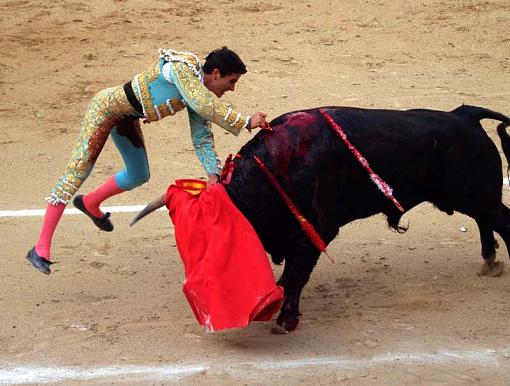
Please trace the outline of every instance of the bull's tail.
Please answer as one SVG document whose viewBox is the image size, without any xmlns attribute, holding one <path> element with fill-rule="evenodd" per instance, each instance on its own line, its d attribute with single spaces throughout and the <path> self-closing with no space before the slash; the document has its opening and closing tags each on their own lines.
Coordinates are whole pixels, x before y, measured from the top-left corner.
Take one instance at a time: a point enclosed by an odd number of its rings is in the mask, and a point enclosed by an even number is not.
<svg viewBox="0 0 510 386">
<path fill-rule="evenodd" d="M 138 221 L 147 215 L 160 208 L 164 206 L 165 204 L 166 195 L 165 194 L 161 196 L 152 201 L 134 217 L 130 224 L 130 226 L 132 226 Z"/>
<path fill-rule="evenodd" d="M 483 119 L 491 119 L 503 122 L 510 122 L 510 118 L 502 114 L 485 108 L 467 105 L 463 105 L 452 111 L 453 113 L 470 118 L 470 119 L 479 121 Z"/>
<path fill-rule="evenodd" d="M 506 158 L 507 158 L 507 162 L 509 162 L 510 164 L 509 158 L 510 160 L 510 135 L 507 133 L 506 128 L 510 125 L 510 121 L 506 121 L 508 122 L 503 122 L 498 125 L 497 130 L 499 136 L 501 141 L 501 145 Z"/>
<path fill-rule="evenodd" d="M 497 130 L 499 136 L 501 141 L 502 150 L 506 157 L 508 166 L 507 167 L 507 177 L 510 181 L 509 173 L 510 169 L 510 136 L 507 132 L 506 129 L 509 125 L 510 127 L 510 122 L 503 122 L 498 125 Z"/>
<path fill-rule="evenodd" d="M 463 105 L 452 111 L 452 112 L 469 118 L 475 120 L 479 121 L 482 119 L 492 119 L 497 120 L 502 122 L 497 126 L 497 131 L 500 138 L 501 144 L 502 149 L 508 164 L 510 165 L 510 135 L 506 132 L 506 128 L 510 125 L 510 118 L 500 113 L 487 109 L 479 107 L 466 105 Z M 509 170 L 507 167 L 507 175 Z"/>
</svg>

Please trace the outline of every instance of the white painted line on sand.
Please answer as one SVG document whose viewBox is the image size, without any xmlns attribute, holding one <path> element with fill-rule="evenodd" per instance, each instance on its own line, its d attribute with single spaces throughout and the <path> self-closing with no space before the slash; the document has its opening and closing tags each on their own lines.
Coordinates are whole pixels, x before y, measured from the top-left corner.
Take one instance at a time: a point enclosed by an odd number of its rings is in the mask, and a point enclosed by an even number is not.
<svg viewBox="0 0 510 386">
<path fill-rule="evenodd" d="M 44 216 L 45 212 L 45 209 L 25 209 L 21 210 L 0 210 L 0 218 L 7 217 L 37 217 Z M 142 210 L 146 205 L 133 205 L 129 206 L 119 206 L 101 207 L 102 212 L 119 213 L 127 213 L 138 212 Z M 72 215 L 83 214 L 82 212 L 74 208 L 67 208 L 63 211 L 65 215 Z M 509 185 L 509 181 L 507 177 L 503 181 L 504 185 Z M 166 208 L 164 207 L 157 210 L 166 210 Z"/>
<path fill-rule="evenodd" d="M 498 363 L 495 350 L 469 351 L 457 352 L 445 350 L 441 350 L 433 353 L 385 353 L 366 359 L 352 359 L 326 358 L 283 361 L 274 363 L 254 363 L 254 367 L 265 371 L 270 370 L 290 369 L 302 367 L 323 366 L 328 366 L 336 368 L 351 369 L 373 367 L 386 364 L 417 364 L 421 365 L 440 364 L 446 364 L 454 362 L 470 362 L 485 366 L 497 366 Z"/>
<path fill-rule="evenodd" d="M 4 210 L 0 211 L 0 217 L 31 217 L 44 216 L 46 209 L 25 209 L 23 210 Z M 119 213 L 125 213 L 138 212 L 142 210 L 147 205 L 134 205 L 130 206 L 119 206 L 101 207 L 102 212 Z M 83 214 L 82 212 L 75 208 L 67 208 L 63 211 L 65 215 L 74 215 Z M 166 210 L 166 208 L 164 207 L 157 210 Z"/>
<path fill-rule="evenodd" d="M 178 379 L 184 376 L 189 376 L 206 371 L 207 367 L 200 365 L 178 366 L 179 365 L 156 366 L 142 366 L 130 365 L 99 367 L 44 367 L 33 365 L 17 366 L 10 368 L 4 368 L 0 366 L 0 384 L 12 385 L 17 384 L 28 384 L 49 383 L 76 380 L 96 380 L 108 378 L 114 378 L 118 379 L 124 377 L 148 379 Z"/>
<path fill-rule="evenodd" d="M 155 366 L 128 365 L 93 367 L 54 367 L 33 365 L 15 365 L 11 367 L 4 365 L 0 365 L 0 384 L 23 384 L 46 383 L 68 381 L 118 379 L 130 379 L 158 381 L 176 379 L 208 372 L 212 374 L 223 374 L 227 373 L 235 377 L 245 378 L 254 375 L 267 374 L 267 372 L 281 372 L 299 369 L 305 370 L 314 367 L 324 367 L 334 370 L 350 370 L 363 369 L 385 365 L 398 366 L 417 365 L 421 366 L 432 365 L 458 365 L 468 363 L 494 368 L 504 367 L 497 358 L 503 357 L 502 350 L 490 349 L 479 349 L 481 350 L 461 351 L 439 350 L 435 352 L 385 353 L 368 358 L 352 359 L 338 357 L 288 360 L 282 361 L 271 359 L 249 362 L 224 362 L 220 365 L 208 364 L 167 365 Z M 505 369 L 510 369 L 509 363 Z"/>
</svg>

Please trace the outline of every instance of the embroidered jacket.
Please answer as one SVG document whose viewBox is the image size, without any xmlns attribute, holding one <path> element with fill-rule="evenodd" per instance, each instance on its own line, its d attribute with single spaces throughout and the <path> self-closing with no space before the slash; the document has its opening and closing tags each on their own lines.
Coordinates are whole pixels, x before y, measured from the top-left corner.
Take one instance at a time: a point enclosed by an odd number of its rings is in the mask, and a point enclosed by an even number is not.
<svg viewBox="0 0 510 386">
<path fill-rule="evenodd" d="M 237 136 L 247 126 L 250 117 L 237 112 L 229 105 L 223 102 L 204 86 L 203 82 L 204 76 L 202 65 L 195 54 L 187 52 L 180 52 L 169 49 L 160 49 L 160 58 L 150 68 L 136 76 L 132 83 L 135 94 L 142 106 L 144 116 L 148 122 L 157 121 L 169 115 L 173 115 L 177 112 L 187 107 L 191 131 L 192 141 L 196 154 L 208 175 L 213 174 L 220 174 L 220 164 L 215 151 L 213 134 L 211 130 L 211 121 Z"/>
</svg>

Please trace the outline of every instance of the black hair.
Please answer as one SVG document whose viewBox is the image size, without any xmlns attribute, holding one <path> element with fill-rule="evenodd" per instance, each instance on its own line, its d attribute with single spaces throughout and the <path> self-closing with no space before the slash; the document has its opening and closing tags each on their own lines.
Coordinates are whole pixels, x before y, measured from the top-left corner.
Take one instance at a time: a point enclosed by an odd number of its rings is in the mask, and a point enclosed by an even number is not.
<svg viewBox="0 0 510 386">
<path fill-rule="evenodd" d="M 238 55 L 233 51 L 224 46 L 209 53 L 204 64 L 203 69 L 206 74 L 210 74 L 216 67 L 220 72 L 221 76 L 224 76 L 232 74 L 245 74 L 247 70 L 245 65 Z"/>
</svg>

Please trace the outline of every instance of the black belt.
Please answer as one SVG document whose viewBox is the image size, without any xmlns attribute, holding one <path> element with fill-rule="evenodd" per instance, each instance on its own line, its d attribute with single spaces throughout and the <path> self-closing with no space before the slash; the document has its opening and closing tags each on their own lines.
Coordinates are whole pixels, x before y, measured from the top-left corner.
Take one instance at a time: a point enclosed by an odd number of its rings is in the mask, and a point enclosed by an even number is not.
<svg viewBox="0 0 510 386">
<path fill-rule="evenodd" d="M 124 84 L 123 88 L 125 92 L 126 96 L 128 100 L 132 106 L 139 114 L 143 115 L 143 110 L 142 106 L 135 96 L 131 83 L 132 82 L 128 82 Z"/>
</svg>

